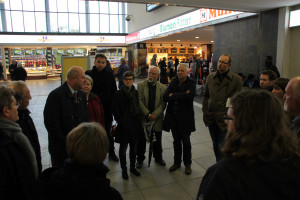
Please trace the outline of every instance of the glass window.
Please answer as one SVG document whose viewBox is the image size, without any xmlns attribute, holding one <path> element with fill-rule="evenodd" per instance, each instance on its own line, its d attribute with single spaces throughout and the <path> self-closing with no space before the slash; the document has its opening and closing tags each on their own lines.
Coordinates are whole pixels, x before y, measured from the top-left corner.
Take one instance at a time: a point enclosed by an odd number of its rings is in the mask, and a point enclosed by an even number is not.
<svg viewBox="0 0 300 200">
<path fill-rule="evenodd" d="M 58 0 L 57 4 L 58 2 L 57 8 L 58 12 L 68 12 L 68 0 Z"/>
<path fill-rule="evenodd" d="M 2 30 L 2 18 L 0 13 L 0 32 L 3 32 L 3 30 Z M 0 12 L 1 13 L 1 12 Z M 1 50 L 0 50 L 1 51 Z"/>
<path fill-rule="evenodd" d="M 56 0 L 48 0 L 49 7 L 49 11 L 52 12 L 57 12 L 57 5 Z"/>
<path fill-rule="evenodd" d="M 12 10 L 22 10 L 22 0 L 10 0 L 11 11 Z"/>
<path fill-rule="evenodd" d="M 77 12 L 78 14 L 78 0 L 69 0 L 68 2 L 68 6 L 69 12 Z"/>
<path fill-rule="evenodd" d="M 36 31 L 39 32 L 47 32 L 46 25 L 46 14 L 43 12 L 35 12 L 36 26 Z"/>
<path fill-rule="evenodd" d="M 69 22 L 68 17 L 68 13 L 58 13 L 58 26 L 59 32 L 69 32 L 68 23 Z"/>
<path fill-rule="evenodd" d="M 89 1 L 89 12 L 92 13 L 99 13 L 99 2 L 97 1 Z"/>
<path fill-rule="evenodd" d="M 99 22 L 100 24 L 99 19 L 99 14 L 89 14 L 90 16 L 90 32 L 93 33 L 99 33 Z"/>
<path fill-rule="evenodd" d="M 80 32 L 85 33 L 86 33 L 86 15 L 84 14 L 79 14 L 79 18 L 80 22 L 79 20 L 80 24 L 79 22 L 80 28 Z"/>
<path fill-rule="evenodd" d="M 10 11 L 5 11 L 6 19 L 7 32 L 12 32 L 12 25 L 11 27 L 12 24 L 11 19 L 11 15 Z"/>
<path fill-rule="evenodd" d="M 50 17 L 50 32 L 58 32 L 58 26 L 57 17 L 57 13 L 49 13 Z"/>
<path fill-rule="evenodd" d="M 121 22 L 125 21 L 125 19 L 123 15 L 118 15 L 119 21 L 120 22 L 119 25 L 120 29 L 120 33 L 126 33 L 126 30 L 124 26 L 124 23 Z"/>
<path fill-rule="evenodd" d="M 24 32 L 23 16 L 23 15 L 22 11 L 11 11 L 12 19 L 12 26 L 13 32 Z"/>
<path fill-rule="evenodd" d="M 45 11 L 45 1 L 43 0 L 34 0 L 35 6 L 35 11 Z"/>
<path fill-rule="evenodd" d="M 109 33 L 109 15 L 103 14 L 101 14 L 100 17 L 100 32 L 103 33 Z"/>
<path fill-rule="evenodd" d="M 10 1 L 6 0 L 5 2 L 4 0 L 5 9 L 7 10 L 11 10 L 10 7 Z"/>
<path fill-rule="evenodd" d="M 103 14 L 108 14 L 108 2 L 100 2 L 100 13 Z"/>
<path fill-rule="evenodd" d="M 34 11 L 34 4 L 33 0 L 22 0 L 23 4 L 23 10 L 26 11 Z"/>
<path fill-rule="evenodd" d="M 118 2 L 110 2 L 109 5 L 109 14 L 118 14 Z"/>
<path fill-rule="evenodd" d="M 85 7 L 86 3 L 87 2 L 83 1 L 80 0 L 79 3 L 79 13 L 86 13 L 85 9 L 86 5 Z"/>
<path fill-rule="evenodd" d="M 75 33 L 73 32 L 79 32 L 79 17 L 77 13 L 69 13 L 69 19 L 70 17 L 69 24 L 69 32 Z"/>
<path fill-rule="evenodd" d="M 119 33 L 119 24 L 118 15 L 110 15 L 110 31 L 108 32 L 113 33 Z"/>
<path fill-rule="evenodd" d="M 24 22 L 25 28 L 25 32 L 36 32 L 36 26 L 34 12 L 23 12 L 24 16 Z"/>
</svg>

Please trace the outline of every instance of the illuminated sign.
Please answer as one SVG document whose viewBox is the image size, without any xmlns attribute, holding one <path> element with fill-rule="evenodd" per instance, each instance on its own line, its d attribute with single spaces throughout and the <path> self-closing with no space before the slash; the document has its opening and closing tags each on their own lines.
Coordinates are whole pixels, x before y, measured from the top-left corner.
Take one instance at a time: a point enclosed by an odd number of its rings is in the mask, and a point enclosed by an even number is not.
<svg viewBox="0 0 300 200">
<path fill-rule="evenodd" d="M 128 35 L 127 35 L 125 39 L 126 43 L 128 43 L 132 41 L 135 41 L 140 39 L 140 32 L 139 31 L 132 34 Z"/>
<path fill-rule="evenodd" d="M 291 27 L 300 26 L 300 19 L 299 21 L 300 17 L 300 10 L 294 10 L 296 11 L 291 11 L 290 14 L 290 22 L 289 27 Z"/>
</svg>

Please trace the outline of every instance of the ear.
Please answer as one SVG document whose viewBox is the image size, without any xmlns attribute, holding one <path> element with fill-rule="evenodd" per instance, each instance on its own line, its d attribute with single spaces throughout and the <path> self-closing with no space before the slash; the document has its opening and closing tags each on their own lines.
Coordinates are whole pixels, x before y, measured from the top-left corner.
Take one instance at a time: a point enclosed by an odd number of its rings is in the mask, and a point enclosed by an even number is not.
<svg viewBox="0 0 300 200">
<path fill-rule="evenodd" d="M 4 106 L 2 110 L 2 114 L 4 117 L 5 118 L 9 117 L 9 111 L 7 110 L 9 110 L 8 106 Z"/>
</svg>

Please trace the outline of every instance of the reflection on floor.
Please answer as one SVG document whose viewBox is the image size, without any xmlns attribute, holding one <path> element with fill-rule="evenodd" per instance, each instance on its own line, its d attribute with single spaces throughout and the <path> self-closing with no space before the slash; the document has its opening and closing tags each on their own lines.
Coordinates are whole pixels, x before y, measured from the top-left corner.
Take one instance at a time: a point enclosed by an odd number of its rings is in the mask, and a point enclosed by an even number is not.
<svg viewBox="0 0 300 200">
<path fill-rule="evenodd" d="M 198 191 L 199 185 L 204 174 L 208 167 L 215 163 L 212 145 L 208 130 L 203 123 L 202 116 L 201 104 L 195 102 L 194 104 L 196 124 L 197 131 L 192 133 L 191 137 L 192 147 L 192 156 L 193 160 L 192 167 L 192 174 L 187 176 L 184 172 L 184 166 L 174 172 L 170 173 L 168 169 L 173 163 L 173 140 L 170 132 L 163 132 L 163 137 L 162 141 L 163 145 L 163 157 L 167 164 L 164 168 L 154 162 L 152 162 L 150 167 L 148 167 L 146 162 L 144 162 L 144 167 L 140 171 L 142 176 L 138 177 L 129 174 L 129 180 L 125 181 L 122 178 L 120 164 L 107 160 L 106 158 L 105 163 L 110 169 L 108 177 L 111 181 L 112 186 L 116 188 L 122 195 L 125 200 L 164 200 L 168 199 L 177 200 L 184 200 L 195 199 Z M 48 137 L 43 120 L 43 112 L 46 99 L 48 95 L 52 90 L 60 85 L 60 78 L 52 78 L 45 80 L 30 80 L 26 81 L 31 92 L 32 99 L 30 102 L 29 109 L 38 132 L 41 146 L 43 168 L 45 169 L 51 166 L 49 153 L 48 152 Z M 116 154 L 118 151 L 119 145 L 116 143 Z M 5 85 L 10 83 L 4 83 L 1 81 L 0 85 Z"/>
</svg>

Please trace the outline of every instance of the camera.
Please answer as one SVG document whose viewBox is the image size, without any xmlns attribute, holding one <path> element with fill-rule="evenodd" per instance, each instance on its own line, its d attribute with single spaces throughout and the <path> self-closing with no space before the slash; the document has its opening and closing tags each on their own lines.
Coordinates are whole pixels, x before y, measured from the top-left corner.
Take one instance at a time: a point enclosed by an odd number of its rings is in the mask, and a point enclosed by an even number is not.
<svg viewBox="0 0 300 200">
<path fill-rule="evenodd" d="M 131 19 L 131 18 L 128 14 L 126 18 L 125 17 L 126 21 L 130 21 Z"/>
</svg>

